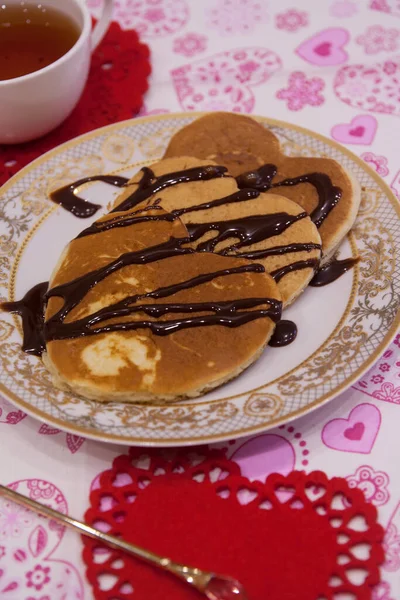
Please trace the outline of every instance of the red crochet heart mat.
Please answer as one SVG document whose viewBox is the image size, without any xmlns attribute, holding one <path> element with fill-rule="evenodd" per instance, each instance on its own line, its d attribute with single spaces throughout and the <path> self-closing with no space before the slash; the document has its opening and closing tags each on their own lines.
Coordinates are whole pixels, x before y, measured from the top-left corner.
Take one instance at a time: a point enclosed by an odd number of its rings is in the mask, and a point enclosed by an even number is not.
<svg viewBox="0 0 400 600">
<path fill-rule="evenodd" d="M 380 581 L 379 566 L 384 560 L 382 545 L 384 531 L 377 521 L 377 510 L 367 502 L 359 489 L 351 489 L 343 478 L 328 479 L 324 473 L 293 472 L 286 477 L 276 474 L 270 475 L 264 484 L 241 476 L 239 465 L 225 458 L 223 453 L 205 451 L 204 455 L 177 452 L 174 456 L 131 449 L 129 455 L 116 457 L 111 470 L 102 473 L 90 495 L 90 507 L 85 516 L 89 524 L 184 564 L 235 577 L 244 585 L 250 600 L 336 600 L 343 593 L 353 594 L 353 599 L 370 600 L 372 587 Z M 84 538 L 83 558 L 87 568 L 87 575 L 96 600 L 200 600 L 203 596 L 173 576 L 116 551 L 101 546 L 98 542 Z"/>
<path fill-rule="evenodd" d="M 102 42 L 93 54 L 89 78 L 83 94 L 77 106 L 64 123 L 44 137 L 29 143 L 9 146 L 0 144 L 0 185 L 31 161 L 49 150 L 70 139 L 94 129 L 136 116 L 143 104 L 143 95 L 148 89 L 148 77 L 151 72 L 149 47 L 140 42 L 137 33 L 132 30 L 123 31 L 118 24 L 113 22 Z"/>
</svg>

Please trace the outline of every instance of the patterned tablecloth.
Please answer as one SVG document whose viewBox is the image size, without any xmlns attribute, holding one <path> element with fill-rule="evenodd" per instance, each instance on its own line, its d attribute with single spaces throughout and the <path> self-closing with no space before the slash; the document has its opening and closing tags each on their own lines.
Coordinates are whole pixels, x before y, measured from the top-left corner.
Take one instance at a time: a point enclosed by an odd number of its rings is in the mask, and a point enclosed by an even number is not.
<svg viewBox="0 0 400 600">
<path fill-rule="evenodd" d="M 153 68 L 151 84 L 142 115 L 195 110 L 230 110 L 269 116 L 313 129 L 346 145 L 377 171 L 400 198 L 400 142 L 399 129 L 400 101 L 400 0 L 303 0 L 299 10 L 291 0 L 116 0 L 115 18 L 124 29 L 135 28 L 151 47 Z M 249 439 L 226 445 L 228 454 L 240 463 L 244 476 L 262 480 L 269 472 L 289 473 L 292 469 L 323 470 L 330 476 L 345 476 L 351 485 L 363 490 L 368 500 L 379 508 L 380 521 L 386 529 L 385 546 L 386 556 L 381 583 L 374 592 L 374 600 L 400 600 L 400 440 L 398 425 L 400 414 L 400 334 L 375 366 L 351 389 L 326 406 L 292 424 Z M 51 428 L 31 419 L 0 398 L 0 425 L 1 436 L 0 476 L 3 483 L 18 482 L 18 491 L 81 518 L 88 505 L 88 493 L 95 476 L 110 465 L 113 458 L 127 449 L 89 441 Z M 7 503 L 0 504 L 0 596 L 14 600 L 79 600 L 92 598 L 85 580 L 80 538 L 75 534 L 66 532 Z M 87 0 L 95 17 L 102 0 Z"/>
</svg>

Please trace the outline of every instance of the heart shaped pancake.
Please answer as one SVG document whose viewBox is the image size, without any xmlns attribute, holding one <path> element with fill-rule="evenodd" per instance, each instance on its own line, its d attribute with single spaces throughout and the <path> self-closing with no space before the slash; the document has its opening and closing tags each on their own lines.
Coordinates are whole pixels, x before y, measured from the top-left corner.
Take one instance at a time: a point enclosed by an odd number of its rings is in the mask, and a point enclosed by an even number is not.
<svg viewBox="0 0 400 600">
<path fill-rule="evenodd" d="M 270 339 L 281 313 L 280 293 L 276 284 L 261 266 L 244 259 L 199 252 L 184 246 L 189 234 L 180 219 L 157 207 L 150 210 L 130 210 L 110 213 L 97 221 L 68 245 L 61 257 L 50 281 L 44 331 L 46 349 L 43 359 L 57 386 L 88 398 L 100 401 L 153 402 L 170 402 L 189 397 L 195 397 L 233 378 L 257 359 Z"/>
<path fill-rule="evenodd" d="M 156 204 L 181 219 L 186 226 L 190 235 L 190 247 L 200 251 L 212 252 L 225 256 L 230 255 L 249 259 L 264 266 L 267 272 L 273 275 L 278 283 L 284 306 L 290 304 L 307 286 L 320 262 L 321 252 L 321 240 L 318 230 L 305 211 L 297 204 L 283 196 L 263 193 L 253 189 L 238 189 L 235 179 L 227 174 L 224 169 L 207 161 L 186 157 L 177 157 L 160 161 L 135 175 L 116 202 L 118 208 L 131 206 L 148 207 Z"/>
<path fill-rule="evenodd" d="M 269 129 L 247 116 L 231 113 L 221 113 L 215 112 L 204 116 L 178 131 L 172 138 L 163 157 L 184 156 L 192 156 L 202 159 L 211 159 L 218 164 L 226 166 L 230 174 L 237 177 L 249 171 L 262 170 L 258 174 L 239 180 L 240 185 L 249 186 L 257 180 L 258 189 L 270 193 L 279 193 L 301 205 L 311 216 L 321 235 L 324 261 L 331 255 L 351 228 L 356 217 L 361 197 L 360 186 L 351 174 L 333 159 L 300 156 L 291 158 L 282 153 L 279 140 Z M 262 169 L 266 164 L 270 168 Z"/>
</svg>

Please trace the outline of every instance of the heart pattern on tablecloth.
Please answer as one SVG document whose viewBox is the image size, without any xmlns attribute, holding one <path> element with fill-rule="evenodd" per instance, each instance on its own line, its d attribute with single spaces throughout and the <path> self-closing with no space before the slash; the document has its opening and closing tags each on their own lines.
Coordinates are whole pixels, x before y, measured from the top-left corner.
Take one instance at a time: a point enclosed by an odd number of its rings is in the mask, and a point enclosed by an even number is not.
<svg viewBox="0 0 400 600">
<path fill-rule="evenodd" d="M 331 131 L 332 137 L 339 142 L 347 144 L 356 144 L 369 145 L 373 142 L 376 132 L 378 123 L 374 116 L 368 115 L 359 115 L 352 119 L 351 123 L 345 124 L 339 124 L 334 126 Z"/>
<path fill-rule="evenodd" d="M 349 428 L 344 431 L 344 436 L 348 439 L 353 441 L 357 441 L 361 440 L 363 436 L 365 431 L 365 427 L 364 423 L 360 422 L 356 422 L 353 426 Z"/>
<path fill-rule="evenodd" d="M 300 44 L 295 51 L 297 55 L 309 63 L 318 66 L 330 66 L 342 64 L 348 59 L 348 55 L 344 48 L 345 44 L 349 41 L 350 37 L 349 33 L 346 29 L 340 28 L 329 28 L 318 33 Z"/>
<path fill-rule="evenodd" d="M 0 396 L 0 423 L 10 424 L 11 425 L 15 425 L 24 419 L 27 415 L 22 411 L 16 408 L 4 398 Z"/>
<path fill-rule="evenodd" d="M 386 13 L 388 13 L 394 16 L 400 17 L 400 0 L 370 0 L 369 8 Z"/>
<path fill-rule="evenodd" d="M 282 436 L 274 434 L 265 434 L 247 440 L 234 451 L 230 458 L 232 460 L 239 464 L 242 474 L 252 480 L 260 480 L 264 482 L 271 473 L 279 473 L 285 476 L 289 474 L 295 467 L 295 452 L 292 444 Z"/>
<path fill-rule="evenodd" d="M 85 439 L 79 436 L 67 432 L 65 440 L 66 445 L 71 453 L 74 454 L 79 450 L 83 443 L 84 443 Z M 51 436 L 61 434 L 63 433 L 60 429 L 54 428 L 44 423 L 39 427 L 38 433 L 42 435 Z"/>
<path fill-rule="evenodd" d="M 253 110 L 255 99 L 251 88 L 265 82 L 283 66 L 277 54 L 264 48 L 256 47 L 244 47 L 216 54 L 207 58 L 201 59 L 182 66 L 171 71 L 172 80 L 181 106 L 185 110 L 211 111 L 216 110 L 249 113 Z"/>
<path fill-rule="evenodd" d="M 66 440 L 67 446 L 71 453 L 74 454 L 79 450 L 83 443 L 84 443 L 85 439 L 79 436 L 72 434 L 67 434 L 66 436 Z"/>
<path fill-rule="evenodd" d="M 0 555 L 1 559 L 0 580 L 0 597 L 5 599 L 50 600 L 63 600 L 70 598 L 76 600 L 84 600 L 83 580 L 74 566 L 65 560 L 57 560 L 53 555 L 64 535 L 65 529 L 57 523 L 37 515 L 28 510 L 4 498 L 0 498 Z M 27 479 L 10 483 L 9 487 L 64 514 L 67 514 L 67 502 L 61 491 L 52 483 L 39 479 Z"/>
<path fill-rule="evenodd" d="M 184 27 L 189 18 L 189 7 L 186 0 L 119 0 L 114 3 L 113 19 L 119 22 L 122 29 L 128 30 L 133 29 L 142 36 L 157 38 L 172 35 Z M 96 18 L 100 18 L 103 3 L 102 0 L 87 0 L 92 13 Z"/>
<path fill-rule="evenodd" d="M 400 85 L 399 81 L 400 71 L 400 56 L 396 56 L 382 63 L 371 65 L 356 64 L 343 67 L 337 72 L 334 82 L 334 89 L 335 93 L 340 100 L 349 105 L 362 110 L 395 115 L 400 117 Z"/>
<path fill-rule="evenodd" d="M 60 429 L 54 428 L 45 423 L 43 423 L 40 427 L 38 433 L 42 435 L 56 435 L 60 433 L 61 431 Z"/>
<path fill-rule="evenodd" d="M 328 447 L 337 450 L 354 453 L 369 454 L 372 449 L 379 431 L 381 420 L 381 414 L 379 410 L 374 404 L 364 403 L 354 407 L 347 419 L 339 418 L 329 421 L 324 427 L 321 435 L 323 443 Z"/>
<path fill-rule="evenodd" d="M 359 391 L 377 400 L 396 405 L 400 405 L 400 362 L 399 358 L 400 338 L 399 333 L 390 347 L 388 348 L 380 359 L 353 387 Z M 399 197 L 400 199 L 400 170 L 399 172 Z"/>
</svg>

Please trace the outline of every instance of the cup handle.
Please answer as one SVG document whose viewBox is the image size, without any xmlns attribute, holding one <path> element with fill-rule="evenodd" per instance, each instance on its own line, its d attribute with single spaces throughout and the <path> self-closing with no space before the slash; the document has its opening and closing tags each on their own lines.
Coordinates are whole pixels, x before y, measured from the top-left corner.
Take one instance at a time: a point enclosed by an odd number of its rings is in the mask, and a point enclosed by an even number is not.
<svg viewBox="0 0 400 600">
<path fill-rule="evenodd" d="M 113 0 L 103 0 L 103 10 L 100 18 L 96 24 L 93 30 L 91 38 L 91 42 L 92 52 L 99 45 L 109 27 L 112 17 L 113 4 Z"/>
</svg>

